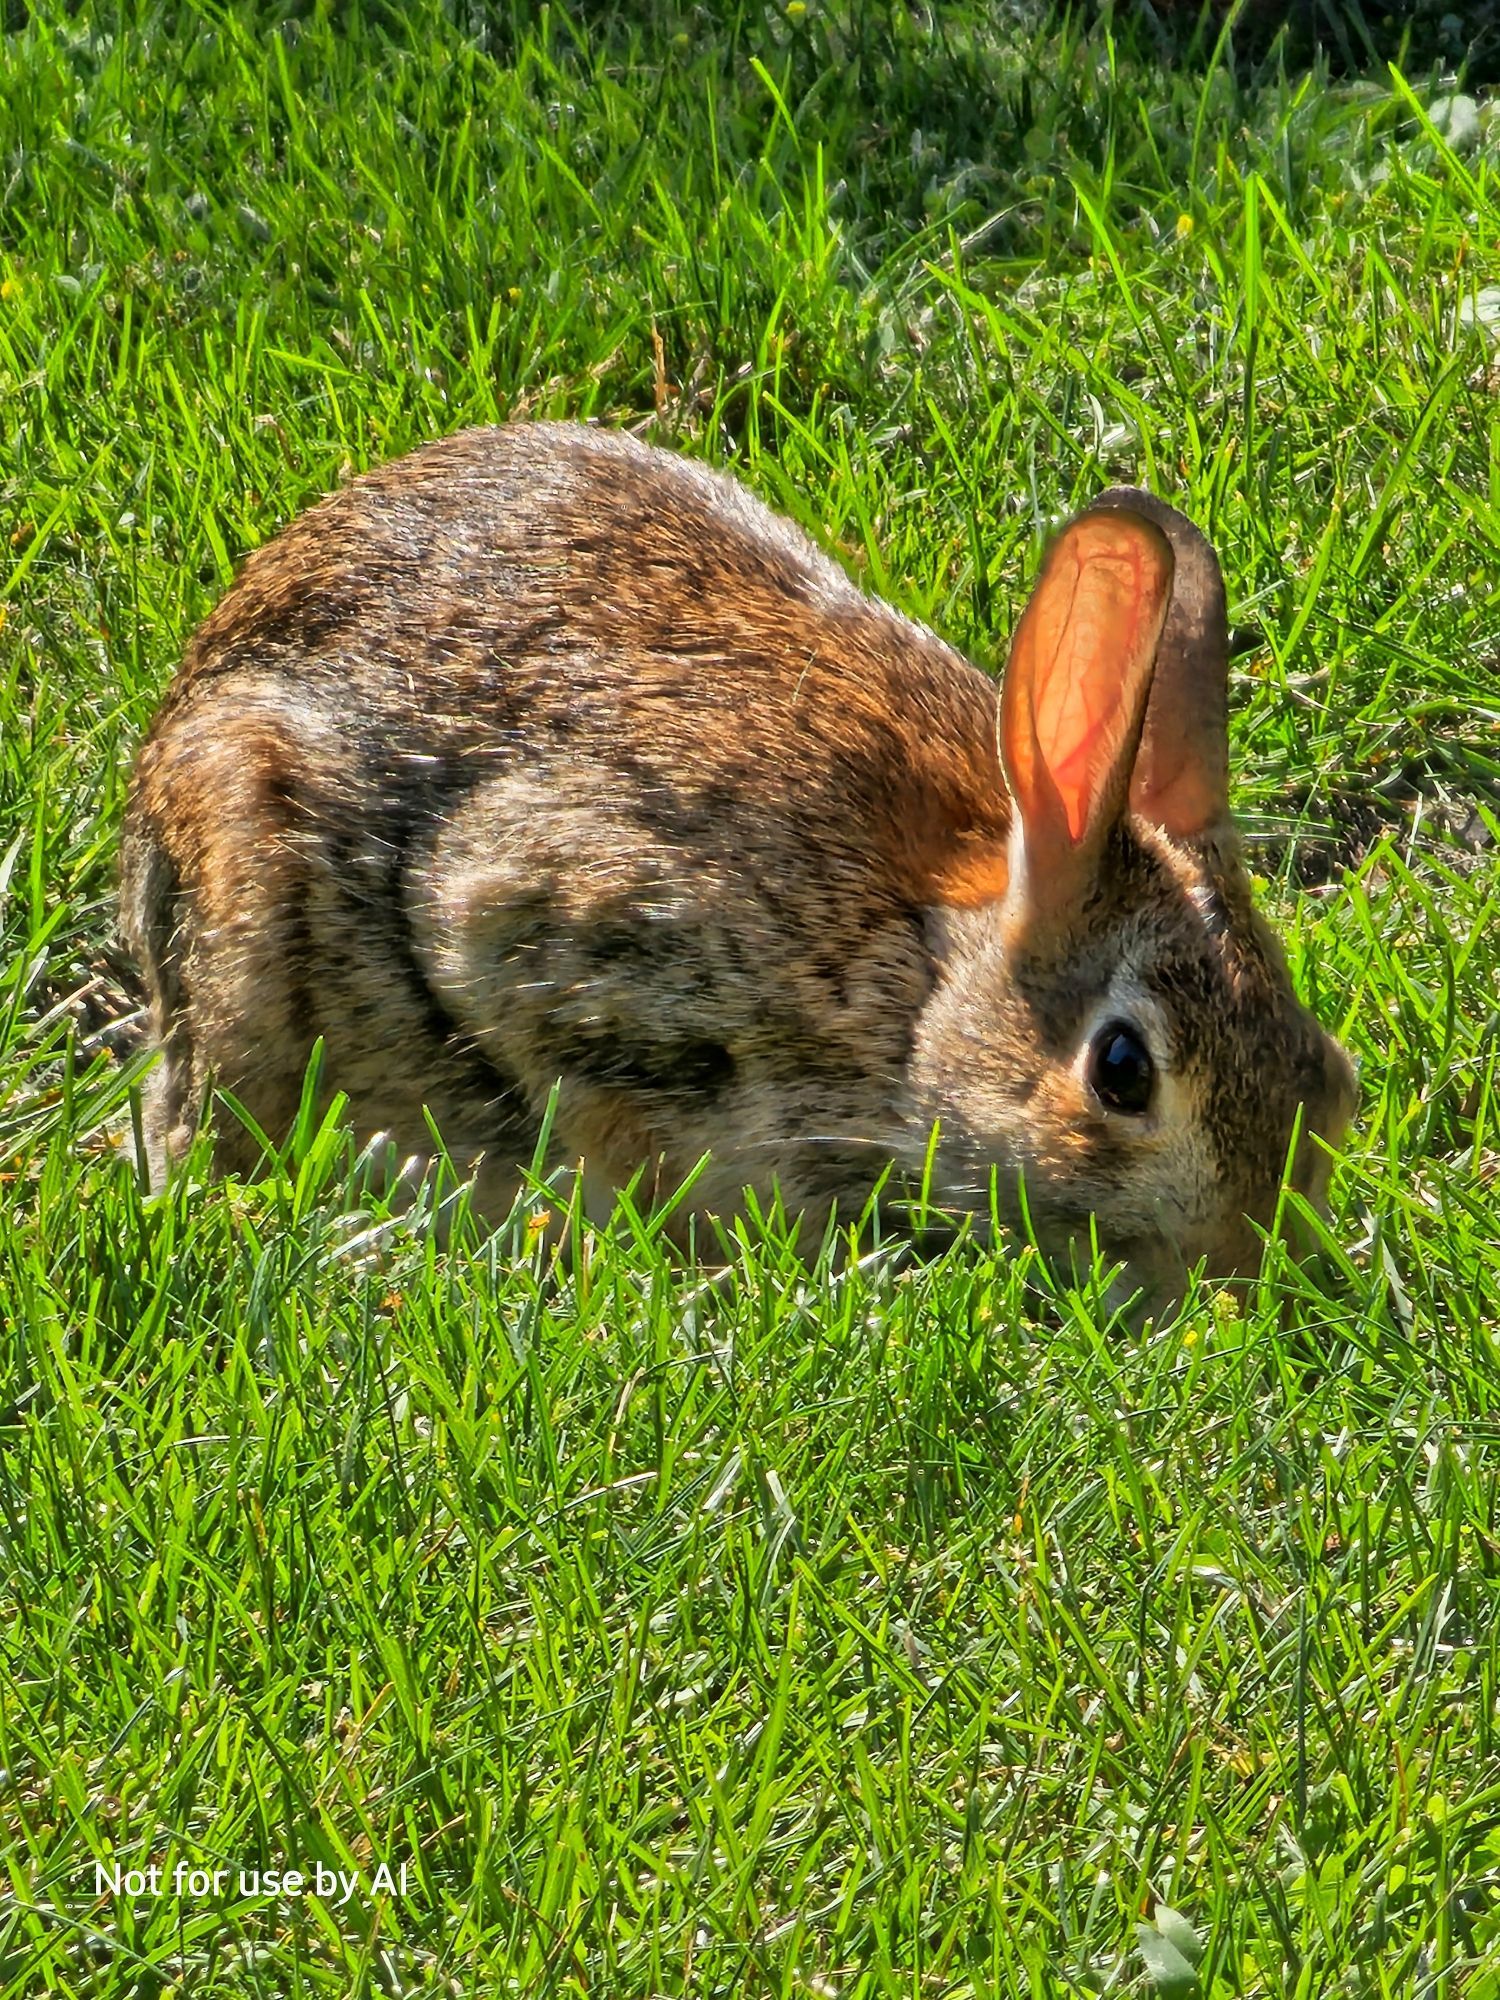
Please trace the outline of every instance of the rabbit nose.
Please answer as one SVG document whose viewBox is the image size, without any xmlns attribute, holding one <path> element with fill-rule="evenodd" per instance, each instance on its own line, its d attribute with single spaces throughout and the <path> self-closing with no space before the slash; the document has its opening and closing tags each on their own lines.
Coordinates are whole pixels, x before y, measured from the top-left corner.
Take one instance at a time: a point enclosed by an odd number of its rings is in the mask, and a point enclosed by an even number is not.
<svg viewBox="0 0 1500 2000">
<path fill-rule="evenodd" d="M 1309 1110 L 1304 1128 L 1299 1139 L 1289 1175 L 1290 1186 L 1314 1207 L 1320 1209 L 1325 1205 L 1331 1170 L 1330 1148 L 1346 1120 L 1334 1121 L 1321 1113 L 1315 1121 Z M 1328 1136 L 1322 1128 L 1332 1126 L 1334 1136 Z"/>
<path fill-rule="evenodd" d="M 1323 1043 L 1325 1103 L 1315 1128 L 1331 1147 L 1339 1145 L 1358 1107 L 1358 1086 L 1356 1068 L 1344 1048 L 1331 1037 L 1325 1037 Z"/>
<path fill-rule="evenodd" d="M 1326 1035 L 1321 1044 L 1323 1087 L 1319 1101 L 1314 1102 L 1310 1091 L 1303 1110 L 1303 1126 L 1290 1176 L 1291 1186 L 1315 1208 L 1325 1208 L 1332 1168 L 1332 1151 L 1337 1148 L 1357 1109 L 1357 1081 L 1354 1067 L 1343 1047 Z"/>
</svg>

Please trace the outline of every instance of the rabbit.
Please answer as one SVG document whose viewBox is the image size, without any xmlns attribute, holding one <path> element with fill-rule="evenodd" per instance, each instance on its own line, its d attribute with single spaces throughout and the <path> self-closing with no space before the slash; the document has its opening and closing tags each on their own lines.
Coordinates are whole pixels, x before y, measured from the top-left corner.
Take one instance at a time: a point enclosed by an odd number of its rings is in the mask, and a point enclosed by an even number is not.
<svg viewBox="0 0 1500 2000">
<path fill-rule="evenodd" d="M 580 1163 L 591 1213 L 642 1172 L 648 1197 L 698 1175 L 673 1224 L 736 1212 L 748 1189 L 821 1228 L 833 1212 L 852 1220 L 883 1175 L 924 1176 L 942 1209 L 1025 1223 L 1044 1253 L 1096 1239 L 1142 1285 L 1170 1284 L 1197 1263 L 1223 1279 L 1256 1264 L 1285 1173 L 1315 1203 L 1356 1101 L 1350 1061 L 1295 998 L 1280 948 L 1256 909 L 1228 811 L 1226 592 L 1212 547 L 1184 516 L 1143 490 L 1112 488 L 1060 529 L 1016 628 L 1000 686 L 927 629 L 861 591 L 833 561 L 730 476 L 623 434 L 562 422 L 520 422 L 454 434 L 352 480 L 257 550 L 192 641 L 135 765 L 122 841 L 122 927 L 144 973 L 160 1060 L 144 1113 L 156 1172 L 182 1156 L 212 1084 L 230 1091 L 276 1141 L 293 1123 L 314 1038 L 358 1128 L 430 1153 L 429 1112 L 454 1158 L 475 1167 L 479 1205 L 502 1216 L 552 1104 L 557 1157 Z M 226 1111 L 217 1121 L 217 1165 L 250 1173 L 259 1143 Z"/>
</svg>

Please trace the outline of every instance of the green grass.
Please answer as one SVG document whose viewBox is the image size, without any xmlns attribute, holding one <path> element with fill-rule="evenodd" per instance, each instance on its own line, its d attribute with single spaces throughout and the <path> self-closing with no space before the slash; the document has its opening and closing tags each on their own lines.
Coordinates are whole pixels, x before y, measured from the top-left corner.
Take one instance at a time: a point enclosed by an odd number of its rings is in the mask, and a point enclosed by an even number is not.
<svg viewBox="0 0 1500 2000">
<path fill-rule="evenodd" d="M 1163 60 L 1153 39 L 1003 5 L 783 7 L 367 10 L 45 5 L 0 54 L 0 1674 L 0 1996 L 690 1995 L 1500 1995 L 1500 820 L 1500 104 L 1454 115 L 1449 82 Z M 768 1221 L 695 1270 L 630 1213 L 560 1264 L 530 1202 L 495 1239 L 386 1215 L 336 1127 L 300 1131 L 279 1176 L 229 1187 L 196 1172 L 150 1203 L 110 1140 L 127 1097 L 111 899 L 127 761 L 189 633 L 247 549 L 351 470 L 466 423 L 544 411 L 626 423 L 732 466 L 880 588 L 984 658 L 998 658 L 1049 520 L 1111 478 L 1145 478 L 1211 529 L 1231 581 L 1237 800 L 1302 989 L 1362 1059 L 1363 1113 L 1336 1181 L 1326 1260 L 1144 1327 L 1109 1316 L 1104 1272 L 1071 1289 L 973 1242 L 923 1263 L 872 1237 L 832 1258 Z M 95 1867 L 362 1869 L 351 1899 L 95 1895 Z M 367 1892 L 378 1862 L 410 1865 L 406 1896 Z"/>
</svg>

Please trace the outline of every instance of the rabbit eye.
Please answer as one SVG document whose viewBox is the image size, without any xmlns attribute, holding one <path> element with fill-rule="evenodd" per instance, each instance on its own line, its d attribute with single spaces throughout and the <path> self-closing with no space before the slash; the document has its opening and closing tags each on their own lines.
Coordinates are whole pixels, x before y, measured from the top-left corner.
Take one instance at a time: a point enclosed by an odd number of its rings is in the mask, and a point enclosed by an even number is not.
<svg viewBox="0 0 1500 2000">
<path fill-rule="evenodd" d="M 1139 1115 L 1149 1108 L 1155 1076 L 1153 1061 L 1138 1031 L 1126 1022 L 1111 1021 L 1098 1031 L 1090 1047 L 1086 1080 L 1102 1104 L 1111 1111 Z"/>
</svg>

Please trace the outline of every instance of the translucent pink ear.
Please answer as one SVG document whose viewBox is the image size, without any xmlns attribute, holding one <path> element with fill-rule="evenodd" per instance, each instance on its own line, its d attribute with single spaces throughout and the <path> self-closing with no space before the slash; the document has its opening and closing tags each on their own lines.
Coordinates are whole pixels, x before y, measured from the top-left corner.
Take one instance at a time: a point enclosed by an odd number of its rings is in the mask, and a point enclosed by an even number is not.
<svg viewBox="0 0 1500 2000">
<path fill-rule="evenodd" d="M 1130 810 L 1174 837 L 1188 839 L 1211 833 L 1228 822 L 1228 635 L 1225 588 L 1218 560 L 1210 543 L 1185 516 L 1141 489 L 1113 488 L 1098 497 L 1088 513 L 1120 512 L 1155 523 L 1170 541 L 1176 565 L 1172 599 L 1159 649 L 1130 791 Z"/>
<path fill-rule="evenodd" d="M 1000 757 L 1017 815 L 1012 846 L 1018 842 L 1027 903 L 1037 908 L 1064 902 L 1088 888 L 1104 836 L 1123 814 L 1137 754 L 1157 650 L 1172 595 L 1174 557 L 1167 537 L 1148 520 L 1119 509 L 1081 514 L 1054 541 L 1013 640 L 1000 705 Z"/>
</svg>

